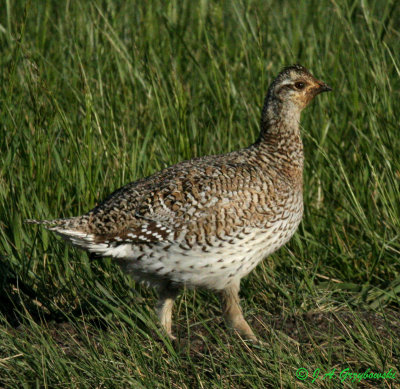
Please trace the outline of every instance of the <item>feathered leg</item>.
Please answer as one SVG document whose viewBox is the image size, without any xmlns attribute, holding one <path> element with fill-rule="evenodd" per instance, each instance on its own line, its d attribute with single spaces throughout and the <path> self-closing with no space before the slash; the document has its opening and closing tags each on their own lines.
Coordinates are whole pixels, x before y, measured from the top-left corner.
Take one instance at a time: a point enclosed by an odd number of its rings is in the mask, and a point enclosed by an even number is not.
<svg viewBox="0 0 400 389">
<path fill-rule="evenodd" d="M 156 305 L 156 312 L 162 327 L 168 336 L 172 340 L 176 340 L 176 338 L 172 333 L 172 311 L 174 302 L 179 292 L 179 289 L 173 287 L 169 284 L 161 286 L 158 291 L 159 295 L 158 301 Z"/>
<path fill-rule="evenodd" d="M 228 327 L 234 330 L 241 336 L 245 339 L 254 342 L 258 342 L 258 341 L 252 330 L 244 318 L 240 305 L 239 293 L 240 285 L 240 281 L 225 289 L 221 293 L 222 310 L 224 319 Z"/>
</svg>

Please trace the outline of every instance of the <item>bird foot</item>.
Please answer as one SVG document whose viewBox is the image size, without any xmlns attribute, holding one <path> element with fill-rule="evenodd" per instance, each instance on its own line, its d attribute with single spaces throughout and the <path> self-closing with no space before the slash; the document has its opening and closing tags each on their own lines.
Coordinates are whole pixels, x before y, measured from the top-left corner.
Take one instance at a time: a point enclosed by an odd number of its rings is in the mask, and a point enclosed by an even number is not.
<svg viewBox="0 0 400 389">
<path fill-rule="evenodd" d="M 244 341 L 252 346 L 256 346 L 265 348 L 270 346 L 264 341 L 255 337 L 253 338 L 245 338 Z"/>
<path fill-rule="evenodd" d="M 241 331 L 236 330 L 238 329 L 234 329 L 234 331 L 239 338 L 244 342 L 249 345 L 254 346 L 267 347 L 268 345 L 266 342 L 256 337 L 254 333 L 252 332 L 253 331 L 244 333 Z"/>
</svg>

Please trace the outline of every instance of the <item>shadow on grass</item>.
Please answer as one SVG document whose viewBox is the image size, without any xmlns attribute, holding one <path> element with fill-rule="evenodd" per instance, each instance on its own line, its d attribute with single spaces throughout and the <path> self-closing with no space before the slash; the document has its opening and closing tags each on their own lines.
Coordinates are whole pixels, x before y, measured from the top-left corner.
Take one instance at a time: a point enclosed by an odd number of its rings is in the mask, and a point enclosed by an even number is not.
<svg viewBox="0 0 400 389">
<path fill-rule="evenodd" d="M 389 305 L 379 311 L 371 310 L 352 309 L 350 306 L 304 313 L 295 313 L 283 312 L 279 314 L 271 314 L 258 309 L 254 316 L 248 317 L 249 322 L 260 338 L 268 343 L 280 338 L 304 351 L 311 350 L 314 346 L 334 348 L 346 354 L 346 345 L 349 341 L 356 343 L 363 337 L 367 337 L 372 341 L 383 343 L 400 338 L 400 313 L 398 308 Z M 21 280 L 7 263 L 4 256 L 0 260 L 0 313 L 12 328 L 14 335 L 18 336 L 19 331 L 26 331 L 26 317 L 45 328 L 60 347 L 72 354 L 80 335 L 79 326 L 89 326 L 91 335 L 94 339 L 100 334 L 114 331 L 118 326 L 119 320 L 124 321 L 114 310 L 127 310 L 117 302 L 112 309 L 105 307 L 96 313 L 93 308 L 100 301 L 87 296 L 81 302 L 77 308 L 66 313 L 52 303 L 50 298 L 39 293 L 30 285 Z M 202 355 L 218 353 L 219 338 L 229 347 L 233 346 L 237 341 L 226 328 L 218 312 L 209 306 L 205 315 L 214 318 L 206 322 L 180 316 L 175 321 L 174 331 L 180 340 L 190 346 L 186 348 L 193 359 Z M 149 334 L 149 338 L 158 339 L 157 333 L 140 320 L 135 320 L 135 325 L 141 332 Z M 336 362 L 340 363 L 340 352 L 337 352 Z M 113 317 L 110 321 L 110 313 Z"/>
</svg>

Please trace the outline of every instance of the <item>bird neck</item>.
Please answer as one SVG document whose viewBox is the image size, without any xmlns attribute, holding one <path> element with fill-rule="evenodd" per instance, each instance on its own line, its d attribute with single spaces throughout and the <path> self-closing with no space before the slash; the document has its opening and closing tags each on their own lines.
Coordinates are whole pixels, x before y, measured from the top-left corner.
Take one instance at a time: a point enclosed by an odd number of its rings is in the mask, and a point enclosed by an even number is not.
<svg viewBox="0 0 400 389">
<path fill-rule="evenodd" d="M 270 165 L 273 159 L 277 162 L 277 166 L 280 170 L 284 170 L 289 175 L 301 175 L 303 168 L 303 146 L 300 134 L 300 116 L 301 110 L 291 102 L 284 102 L 270 95 L 270 92 L 266 98 L 262 113 L 260 134 L 256 144 L 262 155 L 268 159 Z"/>
</svg>

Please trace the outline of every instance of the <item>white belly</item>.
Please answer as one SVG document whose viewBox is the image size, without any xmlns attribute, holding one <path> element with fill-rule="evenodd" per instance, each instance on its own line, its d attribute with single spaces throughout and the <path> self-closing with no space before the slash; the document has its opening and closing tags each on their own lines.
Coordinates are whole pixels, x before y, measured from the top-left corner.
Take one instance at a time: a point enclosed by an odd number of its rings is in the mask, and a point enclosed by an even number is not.
<svg viewBox="0 0 400 389">
<path fill-rule="evenodd" d="M 150 247 L 141 247 L 139 252 L 137 246 L 125 244 L 113 249 L 108 255 L 123 258 L 119 262 L 127 273 L 131 275 L 135 280 L 146 282 L 153 286 L 157 286 L 162 280 L 168 280 L 190 288 L 197 287 L 216 290 L 221 290 L 250 273 L 262 259 L 274 252 L 286 243 L 294 234 L 301 220 L 302 208 L 298 213 L 292 214 L 285 220 L 281 220 L 271 223 L 262 229 L 248 228 L 241 233 L 233 243 L 224 242 L 215 238 L 210 245 L 195 245 L 189 251 L 178 244 L 173 245 L 166 250 L 163 243 Z"/>
</svg>

